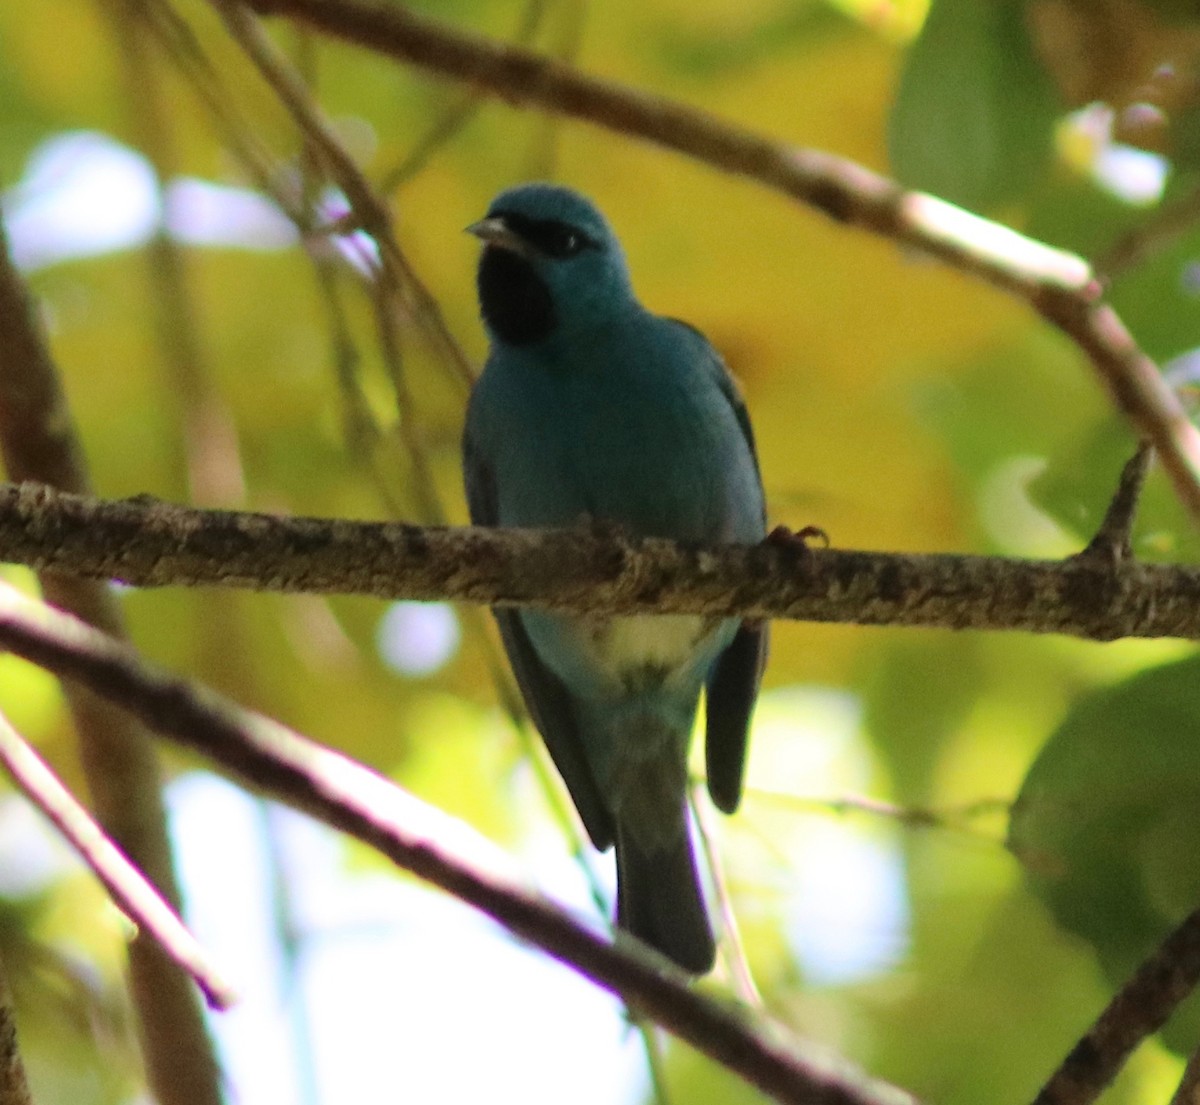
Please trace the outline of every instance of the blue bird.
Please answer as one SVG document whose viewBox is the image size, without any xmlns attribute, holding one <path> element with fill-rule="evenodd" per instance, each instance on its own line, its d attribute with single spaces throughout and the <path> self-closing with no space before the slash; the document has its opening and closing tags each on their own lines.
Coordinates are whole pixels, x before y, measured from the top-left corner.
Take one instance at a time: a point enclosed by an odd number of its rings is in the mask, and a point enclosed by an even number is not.
<svg viewBox="0 0 1200 1105">
<path fill-rule="evenodd" d="M 477 278 L 482 317 L 491 340 L 490 354 L 469 402 L 463 445 L 466 493 L 474 525 L 566 528 L 584 520 L 612 524 L 631 534 L 697 542 L 756 543 L 765 537 L 764 499 L 751 427 L 732 378 L 712 346 L 693 327 L 647 312 L 634 295 L 621 246 L 602 214 L 587 199 L 561 186 L 528 183 L 500 193 L 484 218 L 467 229 L 484 241 Z M 528 610 L 495 610 L 503 642 L 527 705 L 596 848 L 616 846 L 618 882 L 617 923 L 693 974 L 711 970 L 715 949 L 689 833 L 686 799 L 688 747 L 701 689 L 706 688 L 707 786 L 717 807 L 731 813 L 740 801 L 749 723 L 766 657 L 767 625 L 733 618 L 674 615 L 587 617 Z"/>
</svg>

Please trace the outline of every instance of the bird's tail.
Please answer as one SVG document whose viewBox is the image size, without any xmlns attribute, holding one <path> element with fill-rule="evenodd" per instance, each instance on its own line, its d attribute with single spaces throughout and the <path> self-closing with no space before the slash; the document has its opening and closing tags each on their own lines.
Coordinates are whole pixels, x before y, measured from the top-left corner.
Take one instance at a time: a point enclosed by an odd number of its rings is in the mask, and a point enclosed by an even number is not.
<svg viewBox="0 0 1200 1105">
<path fill-rule="evenodd" d="M 618 924 L 672 960 L 684 970 L 694 974 L 706 974 L 715 962 L 715 946 L 685 820 L 683 833 L 663 848 L 646 849 L 618 824 L 616 846 L 618 878 Z"/>
</svg>

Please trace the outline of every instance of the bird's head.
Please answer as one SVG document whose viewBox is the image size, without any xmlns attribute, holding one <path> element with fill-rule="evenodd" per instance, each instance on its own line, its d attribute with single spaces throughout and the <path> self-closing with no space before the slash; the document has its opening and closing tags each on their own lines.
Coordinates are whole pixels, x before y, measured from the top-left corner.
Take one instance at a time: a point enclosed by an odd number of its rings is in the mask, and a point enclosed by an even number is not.
<svg viewBox="0 0 1200 1105">
<path fill-rule="evenodd" d="M 608 223 L 590 201 L 565 187 L 547 184 L 524 184 L 503 192 L 494 199 L 485 218 L 466 228 L 485 243 L 478 270 L 478 289 L 483 319 L 494 340 L 513 346 L 533 345 L 555 337 L 567 337 L 610 322 L 635 303 L 622 250 Z"/>
</svg>

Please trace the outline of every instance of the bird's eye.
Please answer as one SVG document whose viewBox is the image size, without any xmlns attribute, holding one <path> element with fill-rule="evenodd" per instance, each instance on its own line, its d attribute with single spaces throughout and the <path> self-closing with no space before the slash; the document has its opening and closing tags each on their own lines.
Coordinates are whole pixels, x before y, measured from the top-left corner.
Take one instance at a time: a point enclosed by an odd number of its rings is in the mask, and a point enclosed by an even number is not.
<svg viewBox="0 0 1200 1105">
<path fill-rule="evenodd" d="M 601 245 L 582 230 L 557 219 L 535 219 L 519 212 L 494 212 L 491 217 L 501 218 L 509 230 L 520 237 L 535 250 L 547 258 L 561 260 L 573 257 L 589 248 L 599 249 Z"/>
<path fill-rule="evenodd" d="M 584 248 L 588 241 L 582 233 L 564 224 L 553 222 L 548 222 L 544 224 L 541 246 L 549 256 L 558 259 L 565 259 L 575 256 Z"/>
</svg>

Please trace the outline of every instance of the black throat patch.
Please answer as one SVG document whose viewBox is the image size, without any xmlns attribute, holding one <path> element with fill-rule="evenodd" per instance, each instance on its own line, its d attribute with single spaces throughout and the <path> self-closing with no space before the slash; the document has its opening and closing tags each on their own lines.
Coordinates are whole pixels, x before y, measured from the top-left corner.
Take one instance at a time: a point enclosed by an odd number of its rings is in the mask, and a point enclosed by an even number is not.
<svg viewBox="0 0 1200 1105">
<path fill-rule="evenodd" d="M 502 247 L 488 246 L 484 249 L 479 266 L 477 280 L 479 297 L 483 318 L 497 338 L 507 344 L 520 346 L 535 343 L 549 336 L 557 326 L 557 317 L 549 288 L 527 259 Z"/>
</svg>

